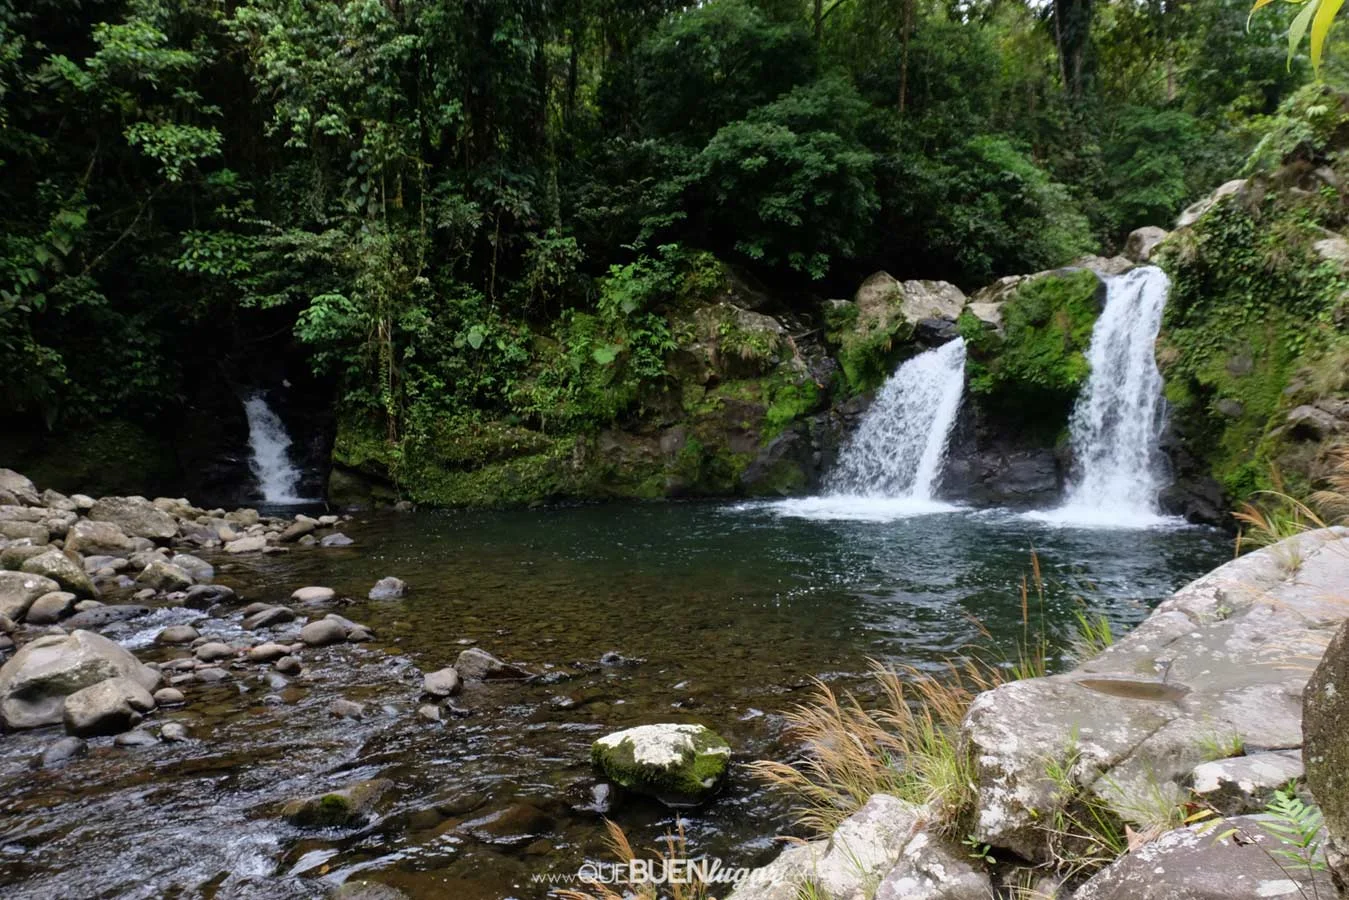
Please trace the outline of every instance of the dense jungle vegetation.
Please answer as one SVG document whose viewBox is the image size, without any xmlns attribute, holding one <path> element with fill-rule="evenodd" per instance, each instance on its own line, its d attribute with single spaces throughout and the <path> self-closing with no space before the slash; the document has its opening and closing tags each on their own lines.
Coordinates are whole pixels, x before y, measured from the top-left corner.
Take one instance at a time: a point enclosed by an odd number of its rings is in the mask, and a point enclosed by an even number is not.
<svg viewBox="0 0 1349 900">
<path fill-rule="evenodd" d="M 804 315 L 824 297 L 849 295 L 863 275 L 882 268 L 901 278 L 947 279 L 969 290 L 1000 275 L 1057 266 L 1085 252 L 1113 252 L 1133 227 L 1160 223 L 1237 172 L 1281 102 L 1312 76 L 1303 57 L 1288 58 L 1285 33 L 1296 9 L 1250 10 L 1243 0 L 716 0 L 22 0 L 0 0 L 0 414 L 53 430 L 110 415 L 149 421 L 173 409 L 190 374 L 251 343 L 293 338 L 337 389 L 342 415 L 373 423 L 393 450 L 447 422 L 504 421 L 541 431 L 590 429 L 625 415 L 678 339 L 665 312 L 721 283 L 723 263 Z M 1339 81 L 1333 53 L 1321 76 Z"/>
</svg>

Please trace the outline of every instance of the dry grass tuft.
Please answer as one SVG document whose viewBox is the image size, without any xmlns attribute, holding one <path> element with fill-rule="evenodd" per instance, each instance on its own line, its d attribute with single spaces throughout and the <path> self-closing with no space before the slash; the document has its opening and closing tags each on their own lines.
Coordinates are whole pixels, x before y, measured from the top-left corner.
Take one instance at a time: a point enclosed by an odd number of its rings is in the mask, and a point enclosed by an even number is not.
<svg viewBox="0 0 1349 900">
<path fill-rule="evenodd" d="M 558 900 L 666 900 L 667 895 L 662 893 L 662 888 L 669 888 L 668 900 L 715 900 L 710 891 L 710 886 L 695 880 L 688 884 L 674 879 L 667 886 L 654 883 L 624 884 L 588 883 L 584 890 L 568 889 L 557 890 L 553 895 Z M 640 858 L 622 828 L 614 822 L 606 820 L 608 835 L 606 843 L 611 857 L 621 863 Z M 679 820 L 676 834 L 665 835 L 665 847 L 654 850 L 656 860 L 671 863 L 681 862 L 690 858 L 682 820 Z"/>
</svg>

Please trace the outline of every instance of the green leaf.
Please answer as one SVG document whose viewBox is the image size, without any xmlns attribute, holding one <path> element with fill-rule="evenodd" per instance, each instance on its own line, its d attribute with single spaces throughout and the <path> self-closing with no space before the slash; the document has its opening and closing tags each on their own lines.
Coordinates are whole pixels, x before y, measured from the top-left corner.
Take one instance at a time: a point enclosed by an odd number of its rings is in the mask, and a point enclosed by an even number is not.
<svg viewBox="0 0 1349 900">
<path fill-rule="evenodd" d="M 469 345 L 475 350 L 480 349 L 484 342 L 487 334 L 481 325 L 475 325 L 470 328 L 466 338 Z"/>
<path fill-rule="evenodd" d="M 1292 60 L 1305 34 L 1313 16 L 1320 5 L 1320 0 L 1307 0 L 1302 9 L 1290 25 L 1288 36 L 1288 58 L 1287 63 L 1290 68 Z"/>
<path fill-rule="evenodd" d="M 598 364 L 607 366 L 613 363 L 617 357 L 618 353 L 622 348 L 618 345 L 611 344 L 595 348 L 591 355 L 593 360 Z"/>
</svg>

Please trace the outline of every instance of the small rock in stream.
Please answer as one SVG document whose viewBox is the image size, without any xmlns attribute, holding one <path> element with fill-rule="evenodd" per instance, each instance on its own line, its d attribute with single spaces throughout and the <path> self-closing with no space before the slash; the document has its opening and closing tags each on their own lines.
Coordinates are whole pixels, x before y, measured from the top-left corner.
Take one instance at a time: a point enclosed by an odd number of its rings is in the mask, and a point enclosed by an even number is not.
<svg viewBox="0 0 1349 900">
<path fill-rule="evenodd" d="M 453 667 L 465 680 L 498 680 L 525 679 L 530 677 L 530 673 L 516 666 L 505 663 L 480 648 L 471 648 L 460 653 Z"/>
<path fill-rule="evenodd" d="M 373 586 L 368 595 L 369 600 L 378 601 L 401 599 L 406 596 L 408 591 L 408 585 L 399 578 L 390 576 L 382 578 Z"/>
<path fill-rule="evenodd" d="M 34 766 L 38 768 L 51 768 L 63 765 L 73 759 L 87 755 L 88 747 L 85 741 L 77 737 L 65 737 L 55 742 L 44 750 L 42 754 L 34 760 Z"/>
<path fill-rule="evenodd" d="M 119 747 L 130 748 L 153 745 L 160 742 L 153 734 L 139 728 L 117 735 L 114 739 L 114 744 Z"/>
<path fill-rule="evenodd" d="M 355 543 L 353 539 L 340 532 L 335 532 L 321 538 L 319 542 L 320 546 L 325 548 L 342 547 L 350 546 Z"/>
<path fill-rule="evenodd" d="M 336 597 L 336 591 L 332 588 L 320 586 L 307 586 L 295 590 L 291 596 L 292 601 L 305 605 L 319 605 L 333 602 Z"/>
<path fill-rule="evenodd" d="M 192 609 L 205 610 L 219 603 L 226 603 L 235 601 L 237 596 L 234 590 L 224 585 L 207 585 L 199 584 L 187 589 L 183 602 L 183 606 Z"/>
<path fill-rule="evenodd" d="M 340 622 L 329 619 L 322 619 L 307 624 L 300 630 L 300 638 L 307 646 L 320 647 L 345 642 L 347 638 L 347 630 Z"/>
<path fill-rule="evenodd" d="M 365 717 L 365 708 L 364 704 L 344 699 L 337 699 L 330 704 L 328 709 L 331 715 L 341 718 L 361 719 Z"/>
<path fill-rule="evenodd" d="M 195 649 L 196 658 L 205 662 L 213 662 L 230 659 L 237 655 L 236 649 L 228 644 L 217 641 L 213 641 L 203 644 Z"/>
<path fill-rule="evenodd" d="M 452 696 L 460 692 L 462 684 L 459 674 L 452 666 L 444 668 L 424 675 L 423 691 L 432 697 L 441 698 Z"/>
<path fill-rule="evenodd" d="M 283 606 L 269 606 L 249 615 L 242 621 L 242 627 L 247 630 L 255 630 L 288 623 L 297 618 L 293 610 Z"/>
<path fill-rule="evenodd" d="M 217 667 L 206 667 L 196 671 L 192 678 L 201 683 L 217 683 L 226 679 L 230 676 L 224 669 Z"/>
<path fill-rule="evenodd" d="M 156 643 L 169 645 L 190 643 L 197 639 L 200 635 L 197 629 L 190 625 L 173 625 L 162 630 L 156 638 Z"/>
<path fill-rule="evenodd" d="M 180 690 L 170 687 L 166 687 L 158 690 L 153 694 L 153 698 L 158 706 L 174 706 L 186 703 L 185 695 Z"/>
<path fill-rule="evenodd" d="M 274 664 L 274 668 L 277 672 L 288 675 L 298 674 L 302 669 L 301 661 L 296 657 L 292 655 L 280 657 Z"/>
<path fill-rule="evenodd" d="M 165 741 L 170 742 L 182 742 L 190 739 L 190 735 L 186 726 L 181 723 L 175 722 L 168 722 L 160 729 L 160 738 Z"/>
<path fill-rule="evenodd" d="M 289 655 L 289 647 L 275 642 L 268 642 L 251 648 L 246 654 L 250 662 L 261 663 L 275 662 Z"/>
<path fill-rule="evenodd" d="M 442 721 L 442 712 L 439 706 L 432 704 L 425 704 L 418 707 L 417 712 L 417 716 L 428 721 L 437 722 Z"/>
<path fill-rule="evenodd" d="M 347 787 L 327 793 L 288 801 L 281 809 L 281 815 L 293 825 L 306 828 L 345 827 L 363 823 L 372 815 L 380 799 L 393 788 L 393 783 L 386 779 L 372 779 L 353 784 Z"/>
</svg>

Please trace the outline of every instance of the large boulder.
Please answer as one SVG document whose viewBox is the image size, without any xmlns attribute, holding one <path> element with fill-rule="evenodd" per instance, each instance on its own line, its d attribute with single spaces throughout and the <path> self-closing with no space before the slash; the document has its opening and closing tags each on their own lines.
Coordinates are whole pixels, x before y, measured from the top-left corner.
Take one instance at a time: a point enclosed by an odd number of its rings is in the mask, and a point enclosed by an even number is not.
<svg viewBox="0 0 1349 900">
<path fill-rule="evenodd" d="M 26 560 L 22 566 L 22 571 L 50 579 L 58 583 L 62 589 L 83 597 L 93 597 L 97 593 L 90 577 L 85 571 L 82 562 L 78 562 L 60 550 L 51 550 Z"/>
<path fill-rule="evenodd" d="M 1322 810 L 1328 835 L 1327 857 L 1338 883 L 1345 889 L 1349 889 L 1349 620 L 1337 631 L 1312 675 L 1303 696 L 1303 758 L 1308 786 Z"/>
<path fill-rule="evenodd" d="M 39 522 L 15 521 L 0 521 L 0 538 L 12 540 L 28 540 L 36 544 L 46 544 L 51 538 L 50 532 L 46 525 Z"/>
<path fill-rule="evenodd" d="M 50 578 L 23 572 L 0 571 L 0 614 L 17 621 L 23 618 L 35 600 L 46 594 L 59 591 L 61 586 Z"/>
<path fill-rule="evenodd" d="M 142 664 L 129 652 L 111 640 L 87 631 L 77 630 L 67 636 L 53 635 L 41 637 L 25 645 L 0 670 L 0 721 L 13 730 L 61 723 L 65 699 L 77 691 L 111 678 L 128 677 L 147 690 L 152 690 L 159 681 L 158 673 Z"/>
<path fill-rule="evenodd" d="M 0 468 L 0 492 L 8 493 L 14 497 L 21 503 L 28 505 L 37 505 L 41 502 L 41 498 L 33 482 L 25 476 L 8 468 Z"/>
<path fill-rule="evenodd" d="M 1126 258 L 1136 263 L 1142 264 L 1149 262 L 1153 252 L 1160 243 L 1169 235 L 1165 229 L 1155 226 L 1145 226 L 1134 230 L 1128 236 L 1123 253 Z"/>
<path fill-rule="evenodd" d="M 30 625 L 48 625 L 57 623 L 61 618 L 71 612 L 78 598 L 75 594 L 63 591 L 55 591 L 44 595 L 35 600 L 28 610 L 24 620 Z"/>
<path fill-rule="evenodd" d="M 874 900 L 986 900 L 995 896 L 988 874 L 974 865 L 968 852 L 959 846 L 921 830 L 905 845 L 898 861 L 881 882 L 874 895 Z"/>
<path fill-rule="evenodd" d="M 651 796 L 670 806 L 691 806 L 706 800 L 717 790 L 728 768 L 731 749 L 725 740 L 705 726 L 685 724 L 656 724 L 636 727 L 602 737 L 592 744 L 592 762 L 609 780 L 629 790 Z"/>
<path fill-rule="evenodd" d="M 65 549 L 78 552 L 84 555 L 106 555 L 120 557 L 130 556 L 136 549 L 135 542 L 114 522 L 83 519 L 70 526 L 65 541 Z"/>
<path fill-rule="evenodd" d="M 146 499 L 138 497 L 107 497 L 97 501 L 89 512 L 88 518 L 95 521 L 112 522 L 128 535 L 158 542 L 168 541 L 177 534 L 178 528 L 173 516 L 157 508 Z"/>
<path fill-rule="evenodd" d="M 194 578 L 182 568 L 172 563 L 157 559 L 150 562 L 135 579 L 137 584 L 159 591 L 183 591 L 195 584 Z"/>
<path fill-rule="evenodd" d="M 143 714 L 154 708 L 155 701 L 145 686 L 131 678 L 114 676 L 68 695 L 63 705 L 63 719 L 67 732 L 80 738 L 116 734 L 130 729 L 140 722 Z"/>
</svg>

